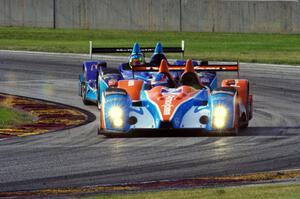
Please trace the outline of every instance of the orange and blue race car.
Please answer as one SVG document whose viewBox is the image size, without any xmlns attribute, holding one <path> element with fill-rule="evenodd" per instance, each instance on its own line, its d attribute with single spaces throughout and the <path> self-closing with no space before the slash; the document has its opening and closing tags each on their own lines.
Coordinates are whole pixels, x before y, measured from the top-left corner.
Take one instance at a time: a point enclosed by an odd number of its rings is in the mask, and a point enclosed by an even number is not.
<svg viewBox="0 0 300 199">
<path fill-rule="evenodd" d="M 227 133 L 237 135 L 240 128 L 247 127 L 252 117 L 252 97 L 248 80 L 236 78 L 223 80 L 220 87 L 216 86 L 217 77 L 215 72 L 222 71 L 239 71 L 239 64 L 225 65 L 203 63 L 190 60 L 184 61 L 184 63 L 170 65 L 163 58 L 158 66 L 142 63 L 131 66 L 132 78 L 115 80 L 101 92 L 100 115 L 100 126 L 98 132 L 107 136 L 120 135 L 129 135 L 134 132 L 151 130 L 150 132 L 163 129 L 172 130 L 181 130 L 183 133 L 186 130 L 203 130 L 203 132 L 220 134 Z M 135 74 L 140 72 L 155 73 L 155 75 L 148 79 L 150 83 L 142 79 L 135 78 Z M 175 78 L 172 74 L 180 75 Z"/>
</svg>

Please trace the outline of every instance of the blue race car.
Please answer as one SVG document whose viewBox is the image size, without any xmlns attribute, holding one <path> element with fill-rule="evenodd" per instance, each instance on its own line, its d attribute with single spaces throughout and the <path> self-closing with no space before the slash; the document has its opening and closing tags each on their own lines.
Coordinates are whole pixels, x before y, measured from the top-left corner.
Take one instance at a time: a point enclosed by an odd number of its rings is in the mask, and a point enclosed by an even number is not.
<svg viewBox="0 0 300 199">
<path fill-rule="evenodd" d="M 101 97 L 102 91 L 111 86 L 113 87 L 117 81 L 124 79 L 140 79 L 145 81 L 145 84 L 151 84 L 151 81 L 156 77 L 157 71 L 152 72 L 144 71 L 133 73 L 132 68 L 133 66 L 142 65 L 155 66 L 159 65 L 162 59 L 166 59 L 164 52 L 184 53 L 183 47 L 180 48 L 176 47 L 168 47 L 163 49 L 161 44 L 158 42 L 155 48 L 140 48 L 138 44 L 139 43 L 135 43 L 132 49 L 128 48 L 91 48 L 91 59 L 92 57 L 92 53 L 117 53 L 132 52 L 128 59 L 128 62 L 120 64 L 119 68 L 107 67 L 107 63 L 105 61 L 97 60 L 85 61 L 82 65 L 82 73 L 79 77 L 79 94 L 82 98 L 84 104 L 98 104 L 99 107 L 101 103 Z M 151 58 L 149 63 L 146 63 L 143 53 L 147 52 L 155 52 Z M 177 80 L 181 74 L 175 71 L 171 73 Z M 174 62 L 175 65 L 184 65 L 186 61 L 179 61 Z M 198 62 L 194 61 L 194 64 L 198 64 Z"/>
<path fill-rule="evenodd" d="M 204 132 L 229 133 L 236 135 L 240 127 L 247 127 L 252 117 L 252 97 L 248 80 L 242 79 L 224 79 L 220 88 L 216 88 L 216 77 L 215 73 L 218 71 L 239 71 L 239 64 L 233 65 L 218 65 L 205 63 L 201 65 L 193 65 L 193 61 L 189 60 L 185 62 L 185 66 L 179 65 L 168 65 L 167 61 L 163 59 L 159 66 L 139 65 L 131 67 L 134 74 L 140 72 L 157 72 L 153 85 L 145 84 L 145 80 L 135 79 L 121 79 L 117 81 L 113 87 L 106 86 L 102 91 L 101 98 L 100 121 L 100 126 L 98 133 L 108 136 L 121 135 L 129 135 L 134 132 L 141 130 L 144 132 L 164 129 L 171 130 L 181 130 L 183 133 L 186 130 L 203 130 Z M 172 72 L 180 72 L 179 82 L 172 76 Z M 207 78 L 204 82 L 200 78 Z"/>
</svg>

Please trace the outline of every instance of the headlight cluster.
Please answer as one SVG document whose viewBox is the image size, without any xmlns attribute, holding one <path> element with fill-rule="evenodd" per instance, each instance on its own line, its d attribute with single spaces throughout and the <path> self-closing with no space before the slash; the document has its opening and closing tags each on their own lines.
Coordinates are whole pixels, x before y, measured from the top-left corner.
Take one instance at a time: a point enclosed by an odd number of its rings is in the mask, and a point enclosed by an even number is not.
<svg viewBox="0 0 300 199">
<path fill-rule="evenodd" d="M 112 106 L 108 112 L 108 116 L 109 120 L 113 127 L 120 128 L 123 126 L 124 122 L 123 115 L 123 111 L 121 107 L 117 106 L 113 106 L 113 108 Z"/>
<path fill-rule="evenodd" d="M 225 127 L 228 119 L 228 111 L 224 106 L 220 105 L 218 105 L 218 106 L 214 108 L 213 115 L 213 126 L 218 129 L 221 129 Z"/>
</svg>

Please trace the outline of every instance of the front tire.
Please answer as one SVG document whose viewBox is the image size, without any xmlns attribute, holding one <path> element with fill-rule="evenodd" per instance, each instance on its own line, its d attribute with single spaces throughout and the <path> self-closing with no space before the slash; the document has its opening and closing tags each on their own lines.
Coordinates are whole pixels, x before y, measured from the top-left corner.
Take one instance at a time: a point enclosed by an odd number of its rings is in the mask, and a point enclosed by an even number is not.
<svg viewBox="0 0 300 199">
<path fill-rule="evenodd" d="M 97 93 L 97 106 L 98 110 L 101 110 L 101 101 L 99 91 Z"/>
<path fill-rule="evenodd" d="M 239 134 L 239 128 L 237 127 L 235 128 L 230 131 L 230 135 L 234 136 L 238 136 Z"/>
</svg>

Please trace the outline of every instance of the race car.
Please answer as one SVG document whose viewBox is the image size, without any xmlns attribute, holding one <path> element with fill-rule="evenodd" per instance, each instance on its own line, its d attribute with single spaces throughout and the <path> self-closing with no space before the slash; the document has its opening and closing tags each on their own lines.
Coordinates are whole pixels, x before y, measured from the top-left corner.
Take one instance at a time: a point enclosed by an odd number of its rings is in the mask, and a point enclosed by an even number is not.
<svg viewBox="0 0 300 199">
<path fill-rule="evenodd" d="M 152 72 L 144 71 L 133 73 L 131 67 L 137 64 L 140 65 L 142 64 L 151 66 L 158 65 L 162 59 L 166 59 L 164 52 L 180 53 L 184 54 L 184 47 L 168 47 L 163 49 L 161 43 L 158 42 L 155 48 L 140 48 L 138 43 L 134 44 L 133 48 L 93 48 L 91 44 L 90 54 L 92 59 L 92 53 L 122 53 L 131 52 L 127 62 L 121 63 L 118 68 L 108 67 L 106 62 L 102 60 L 93 60 L 83 62 L 82 67 L 82 72 L 79 76 L 79 94 L 82 98 L 84 104 L 98 104 L 99 107 L 101 103 L 101 98 L 102 90 L 104 90 L 108 87 L 113 86 L 116 81 L 123 79 L 140 79 L 145 81 L 145 83 L 149 83 L 154 76 L 158 73 L 156 71 Z M 152 56 L 149 63 L 145 63 L 144 52 L 153 52 Z M 175 62 L 175 66 L 176 65 L 184 64 L 184 61 L 179 61 Z M 176 76 L 176 71 L 171 75 Z"/>
<path fill-rule="evenodd" d="M 127 79 L 118 80 L 113 87 L 108 87 L 102 92 L 101 101 L 99 134 L 103 134 L 107 136 L 122 135 L 129 135 L 134 132 L 151 130 L 150 132 L 157 130 L 181 130 L 183 133 L 186 130 L 202 130 L 203 132 L 221 134 L 228 133 L 237 135 L 240 127 L 247 127 L 252 117 L 253 108 L 248 79 L 226 79 L 222 81 L 221 87 L 217 88 L 213 88 L 201 82 L 201 77 L 199 73 L 204 72 L 231 71 L 239 72 L 239 64 L 227 65 L 206 64 L 194 66 L 192 60 L 187 60 L 185 66 L 179 65 L 168 65 L 167 61 L 163 59 L 159 66 L 140 65 L 132 68 L 132 72 L 158 72 L 157 77 L 162 76 L 165 78 L 157 78 L 158 82 L 151 87 L 147 87 L 143 80 L 135 79 Z M 181 72 L 179 82 L 175 82 L 171 72 Z M 212 81 L 210 85 L 216 85 Z M 176 85 L 174 88 L 169 85 Z M 215 81 L 216 77 L 212 79 Z"/>
</svg>

